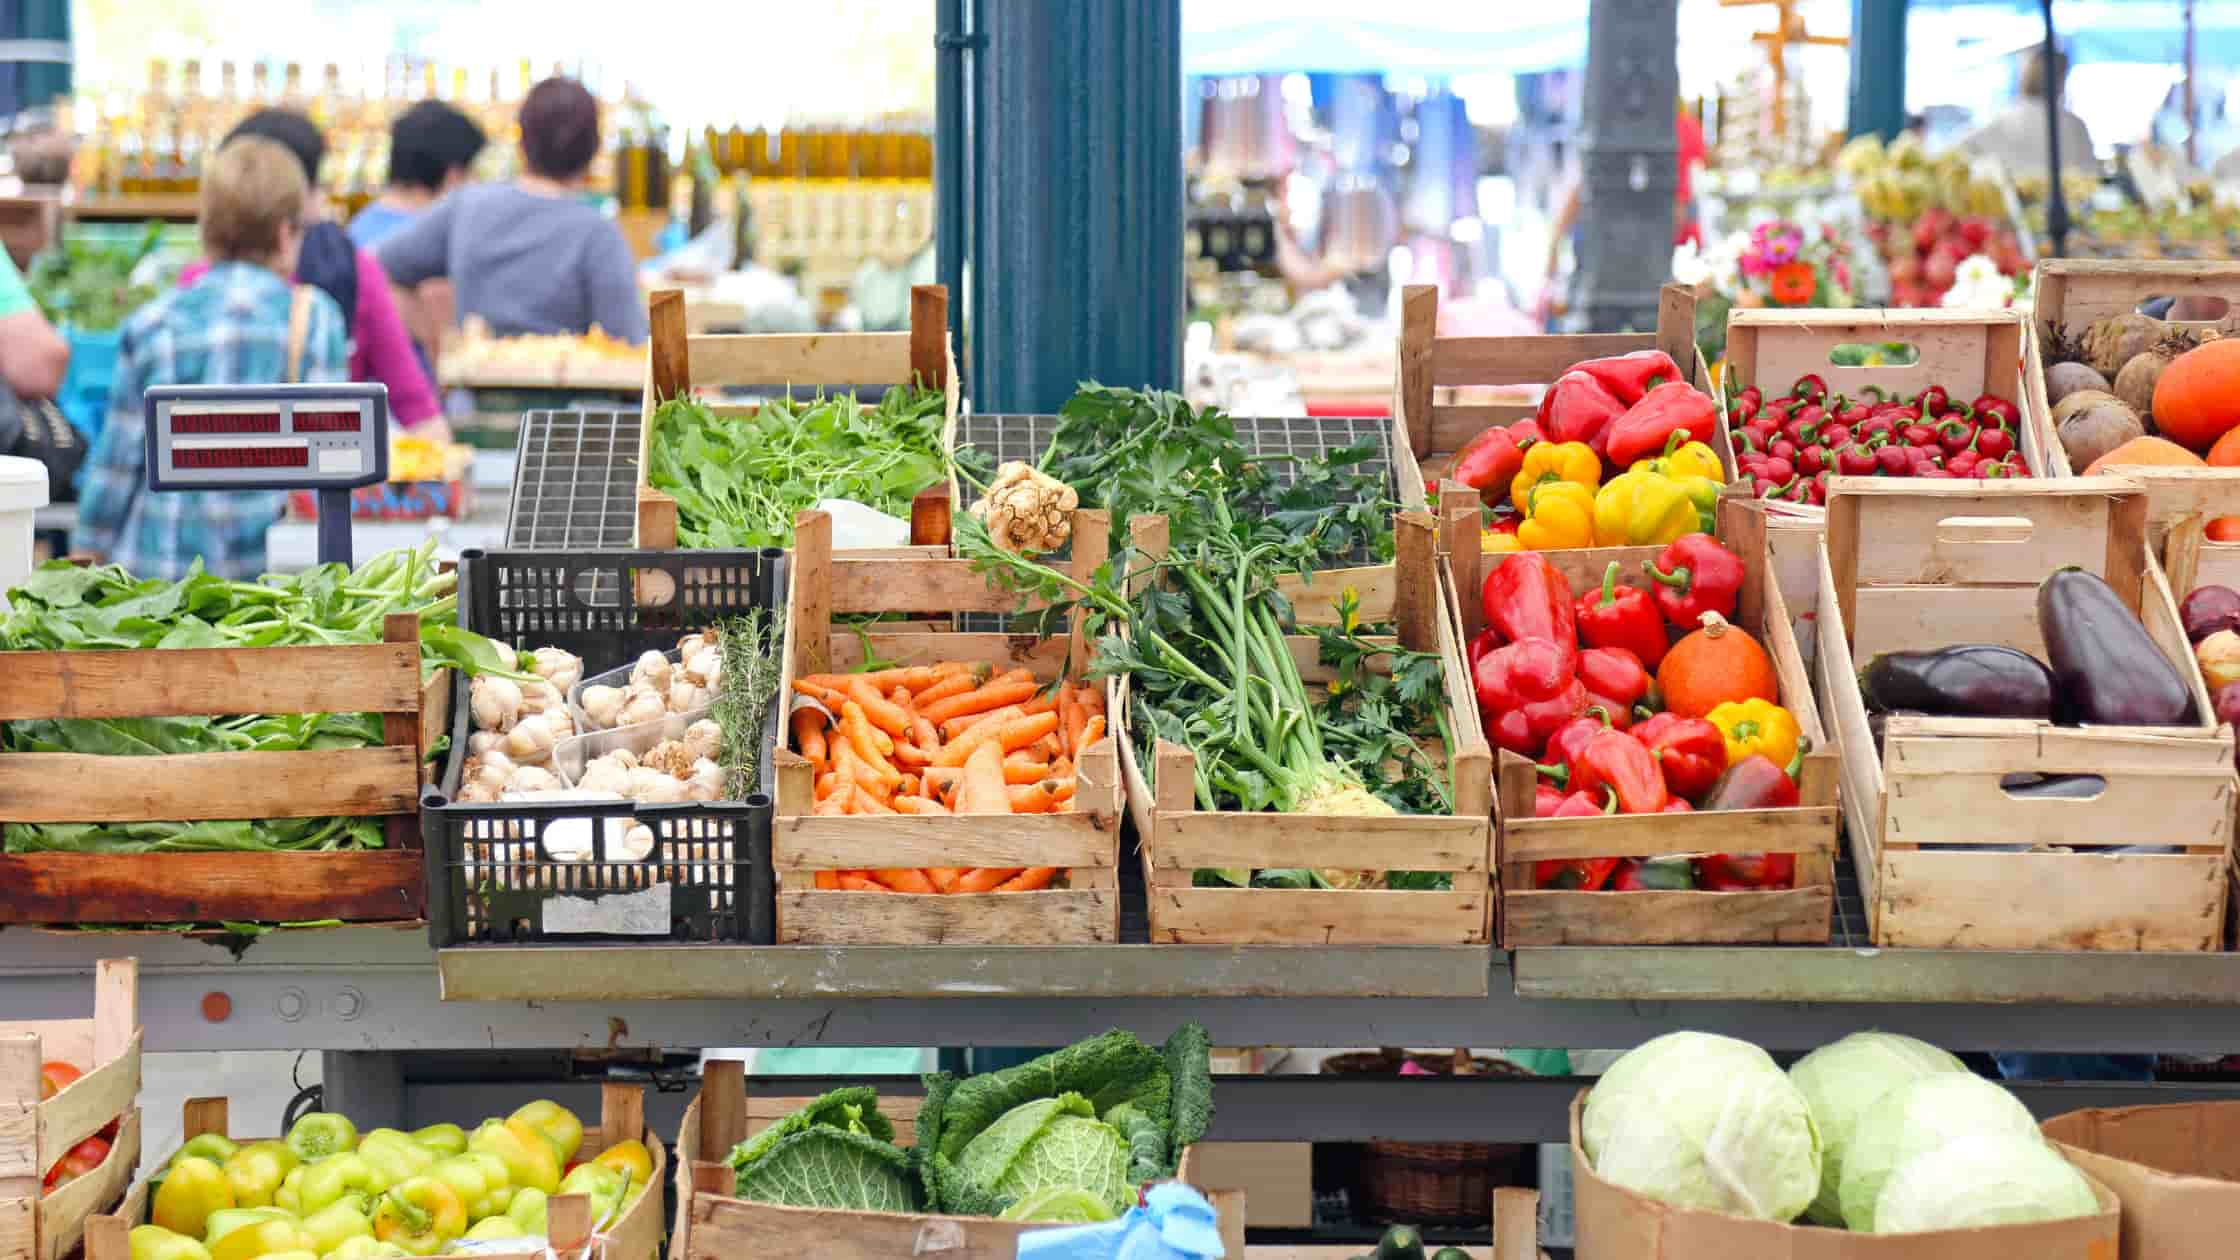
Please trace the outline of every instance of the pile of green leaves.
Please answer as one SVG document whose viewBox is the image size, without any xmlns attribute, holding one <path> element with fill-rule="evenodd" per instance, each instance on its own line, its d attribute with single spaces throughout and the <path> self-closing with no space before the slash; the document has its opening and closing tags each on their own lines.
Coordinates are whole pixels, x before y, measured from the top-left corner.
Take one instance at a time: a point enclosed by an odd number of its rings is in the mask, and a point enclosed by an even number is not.
<svg viewBox="0 0 2240 1260">
<path fill-rule="evenodd" d="M 826 499 L 847 499 L 906 520 L 914 495 L 945 478 L 950 464 L 942 446 L 946 396 L 938 391 L 899 387 L 887 391 L 875 408 L 865 411 L 853 393 L 817 397 L 807 402 L 774 398 L 749 417 L 718 417 L 698 398 L 669 399 L 656 408 L 648 456 L 648 483 L 678 500 L 679 543 L 693 549 L 742 549 L 791 545 L 795 515 Z"/>
<path fill-rule="evenodd" d="M 859 1211 L 910 1212 L 919 1208 L 918 1186 L 909 1153 L 893 1145 L 893 1125 L 877 1109 L 876 1090 L 863 1085 L 830 1092 L 731 1150 L 726 1161 L 735 1171 L 734 1197 L 773 1204 Z"/>
<path fill-rule="evenodd" d="M 150 221 L 137 239 L 94 238 L 79 234 L 66 234 L 58 246 L 36 256 L 25 278 L 27 286 L 48 321 L 83 331 L 109 331 L 119 326 L 128 315 L 156 295 L 154 287 L 132 283 L 132 271 L 160 244 L 165 224 Z"/>
</svg>

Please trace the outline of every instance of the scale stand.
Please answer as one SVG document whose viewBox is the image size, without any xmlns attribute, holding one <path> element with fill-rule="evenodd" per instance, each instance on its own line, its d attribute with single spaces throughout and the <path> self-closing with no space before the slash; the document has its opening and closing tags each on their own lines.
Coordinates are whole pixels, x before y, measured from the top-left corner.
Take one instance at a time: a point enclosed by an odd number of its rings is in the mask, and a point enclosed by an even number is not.
<svg viewBox="0 0 2240 1260">
<path fill-rule="evenodd" d="M 144 403 L 147 481 L 151 491 L 313 490 L 317 497 L 318 562 L 352 565 L 351 490 L 387 480 L 387 386 L 377 383 L 251 385 L 172 385 L 148 387 Z"/>
</svg>

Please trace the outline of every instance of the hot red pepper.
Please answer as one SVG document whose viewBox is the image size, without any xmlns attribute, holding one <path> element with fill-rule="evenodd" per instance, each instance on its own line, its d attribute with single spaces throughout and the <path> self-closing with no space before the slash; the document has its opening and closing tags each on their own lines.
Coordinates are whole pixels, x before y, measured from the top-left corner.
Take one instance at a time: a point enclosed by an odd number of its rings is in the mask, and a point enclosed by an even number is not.
<svg viewBox="0 0 2240 1260">
<path fill-rule="evenodd" d="M 1670 796 L 1655 757 L 1634 736 L 1624 731 L 1606 730 L 1591 736 L 1577 759 L 1573 788 L 1591 792 L 1606 786 L 1614 791 L 1618 812 L 1625 814 L 1647 814 L 1661 812 Z"/>
<path fill-rule="evenodd" d="M 1628 403 L 1614 394 L 1604 383 L 1591 374 L 1574 369 L 1560 377 L 1551 385 L 1541 401 L 1535 419 L 1537 430 L 1552 442 L 1584 442 L 1601 452 L 1603 439 L 1610 425 L 1627 410 Z"/>
<path fill-rule="evenodd" d="M 1611 561 L 1606 568 L 1602 585 L 1579 596 L 1575 606 L 1575 622 L 1579 639 L 1589 648 L 1617 647 L 1631 651 L 1644 667 L 1654 669 L 1669 647 L 1665 625 L 1656 605 L 1646 590 L 1618 584 L 1619 562 Z"/>
<path fill-rule="evenodd" d="M 1586 374 L 1594 378 L 1622 402 L 1630 406 L 1653 390 L 1667 383 L 1683 382 L 1684 377 L 1673 359 L 1660 350 L 1651 349 L 1585 361 L 1575 365 L 1572 371 Z"/>
<path fill-rule="evenodd" d="M 1565 648 L 1545 638 L 1533 637 L 1496 649 L 1481 659 L 1473 670 L 1475 690 L 1489 740 L 1500 747 L 1529 756 L 1539 756 L 1549 736 L 1566 721 L 1581 714 L 1586 706 L 1586 689 L 1574 675 L 1576 648 Z"/>
<path fill-rule="evenodd" d="M 1727 766 L 1727 752 L 1722 731 L 1705 718 L 1684 719 L 1672 713 L 1660 713 L 1634 728 L 1633 734 L 1647 746 L 1659 764 L 1669 792 L 1676 797 L 1694 799 L 1709 791 Z"/>
<path fill-rule="evenodd" d="M 1699 626 L 1706 611 L 1732 619 L 1745 571 L 1741 559 L 1707 534 L 1695 533 L 1673 540 L 1653 561 L 1645 562 L 1645 570 L 1656 584 L 1652 594 L 1669 622 L 1678 627 Z"/>
<path fill-rule="evenodd" d="M 1754 754 L 1732 764 L 1720 777 L 1698 806 L 1704 811 L 1793 807 L 1799 803 L 1799 795 L 1795 775 L 1800 769 L 1808 741 L 1800 739 L 1797 752 L 1786 770 L 1761 754 Z"/>
<path fill-rule="evenodd" d="M 1628 468 L 1636 460 L 1651 457 L 1666 449 L 1674 434 L 1687 434 L 1678 441 L 1712 441 L 1716 424 L 1716 407 L 1709 395 L 1677 380 L 1653 388 L 1610 426 L 1607 438 L 1607 457 L 1617 468 Z"/>
<path fill-rule="evenodd" d="M 2015 446 L 2013 434 L 2005 427 L 1987 424 L 1978 433 L 1975 450 L 1985 459 L 2000 460 L 2014 452 Z"/>
<path fill-rule="evenodd" d="M 1577 632 L 1572 596 L 1565 579 L 1543 554 L 1528 551 L 1510 553 L 1485 577 L 1481 589 L 1481 601 L 1486 625 L 1510 644 L 1532 637 L 1548 640 L 1562 651 L 1567 673 L 1575 667 Z"/>
<path fill-rule="evenodd" d="M 1824 379 L 1817 375 L 1809 374 L 1799 378 L 1789 391 L 1789 396 L 1802 399 L 1809 402 L 1816 402 L 1826 397 L 1828 391 Z"/>
<path fill-rule="evenodd" d="M 1795 857 L 1791 854 L 1739 855 L 1716 854 L 1703 857 L 1699 863 L 1700 888 L 1712 891 L 1736 891 L 1758 889 L 1780 889 L 1793 887 L 1795 882 Z"/>
<path fill-rule="evenodd" d="M 1953 417 L 1941 421 L 1937 427 L 1939 447 L 1949 456 L 1970 449 L 1977 438 L 1977 426 L 1964 419 Z"/>
<path fill-rule="evenodd" d="M 1836 469 L 1841 475 L 1858 476 L 1873 475 L 1877 466 L 1875 451 L 1870 447 L 1858 442 L 1844 447 L 1836 455 Z"/>
<path fill-rule="evenodd" d="M 1614 702 L 1616 710 L 1628 711 L 1648 694 L 1651 679 L 1641 659 L 1630 650 L 1622 647 L 1597 647 L 1580 652 L 1577 674 L 1592 695 Z"/>
<path fill-rule="evenodd" d="M 1932 385 L 1925 388 L 1914 401 L 1914 406 L 1918 408 L 1920 415 L 1925 418 L 1939 417 L 1949 406 L 1949 393 L 1943 386 Z"/>
<path fill-rule="evenodd" d="M 1481 432 L 1464 445 L 1452 462 L 1449 478 L 1484 494 L 1507 495 L 1511 484 L 1522 467 L 1524 449 L 1534 438 L 1520 436 L 1512 426 L 1493 426 Z M 1533 428 L 1530 421 L 1520 422 L 1523 427 Z"/>
<path fill-rule="evenodd" d="M 2018 427 L 2022 421 L 2016 403 L 2002 397 L 1986 393 L 1977 397 L 1969 406 L 1976 417 L 1987 424 L 1995 422 L 2009 429 Z"/>
</svg>

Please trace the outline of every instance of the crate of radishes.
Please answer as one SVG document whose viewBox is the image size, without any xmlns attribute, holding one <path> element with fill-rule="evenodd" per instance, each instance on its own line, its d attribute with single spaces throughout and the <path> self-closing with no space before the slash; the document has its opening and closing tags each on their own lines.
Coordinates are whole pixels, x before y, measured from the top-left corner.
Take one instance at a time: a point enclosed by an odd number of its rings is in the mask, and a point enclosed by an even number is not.
<svg viewBox="0 0 2240 1260">
<path fill-rule="evenodd" d="M 440 787 L 424 799 L 431 936 L 438 946 L 498 941 L 662 938 L 767 943 L 772 937 L 769 844 L 771 750 L 780 674 L 785 555 L 770 548 L 755 552 L 468 552 L 462 557 L 463 623 L 525 653 L 538 677 L 527 684 L 489 676 L 462 686 L 456 707 L 452 759 Z"/>
<path fill-rule="evenodd" d="M 139 1160 L 139 1114 L 135 1102 L 141 1083 L 141 1032 L 136 1011 L 137 969 L 134 958 L 100 960 L 95 971 L 90 1016 L 74 1019 L 0 1023 L 0 1115 L 9 1119 L 0 1125 L 0 1256 L 12 1260 L 60 1260 L 77 1249 L 90 1214 L 113 1210 Z"/>
<path fill-rule="evenodd" d="M 1832 310 L 1737 311 L 1730 318 L 1721 449 L 1735 471 L 1734 483 L 1755 496 L 1810 509 L 1825 506 L 1829 478 L 1839 476 L 1978 481 L 2049 475 L 2043 418 L 2030 408 L 2023 368 L 2025 326 L 2018 312 Z"/>
</svg>

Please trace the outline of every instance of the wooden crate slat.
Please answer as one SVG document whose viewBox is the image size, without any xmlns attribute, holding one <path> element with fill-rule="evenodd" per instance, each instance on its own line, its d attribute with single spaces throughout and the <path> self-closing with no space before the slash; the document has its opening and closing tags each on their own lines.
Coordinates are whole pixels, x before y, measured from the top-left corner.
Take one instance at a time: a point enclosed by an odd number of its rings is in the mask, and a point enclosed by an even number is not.
<svg viewBox="0 0 2240 1260">
<path fill-rule="evenodd" d="M 0 814 L 16 822 L 110 822 L 363 816 L 406 813 L 417 809 L 419 765 L 412 746 L 382 745 L 373 747 L 303 751 L 203 753 L 121 757 L 66 753 L 13 753 L 0 756 Z"/>
<path fill-rule="evenodd" d="M 1999 784 L 2006 773 L 2045 773 L 2027 763 L 2015 770 L 1968 773 L 1925 768 L 1915 773 L 1887 757 L 1884 774 L 1890 795 L 1902 805 L 1887 831 L 1892 844 L 2037 845 L 2088 848 L 2115 845 L 2180 845 L 2221 851 L 2230 840 L 2233 797 L 2230 766 L 2204 770 L 2167 769 L 2144 774 L 2118 771 L 2105 778 L 2105 787 L 2090 800 L 2031 798 L 2004 791 Z"/>
<path fill-rule="evenodd" d="M 69 904 L 82 922 L 210 922 L 220 920 L 298 921 L 331 918 L 377 921 L 421 918 L 424 907 L 423 857 L 417 849 L 387 849 L 322 853 L 143 853 L 112 862 L 101 855 L 50 853 L 0 855 L 0 923 L 55 922 L 55 907 Z"/>
<path fill-rule="evenodd" d="M 1118 889 L 1055 888 L 1026 893 L 926 894 L 852 892 L 781 887 L 777 895 L 783 943 L 830 945 L 911 943 L 915 944 L 1046 945 L 1117 942 L 1119 899 Z"/>
<path fill-rule="evenodd" d="M 1595 857 L 1652 857 L 1675 853 L 1723 852 L 1733 854 L 1834 854 L 1838 809 L 1832 804 L 1826 806 L 1657 815 L 1655 828 L 1613 828 L 1608 818 L 1532 818 L 1530 827 L 1516 827 L 1503 841 L 1501 855 L 1503 863 Z"/>
<path fill-rule="evenodd" d="M 66 1152 L 78 1142 L 98 1132 L 133 1106 L 141 1083 L 140 1034 L 134 1030 L 126 1053 L 108 1062 L 88 1066 L 79 1079 L 37 1108 L 37 1143 L 41 1152 Z M 60 1057 L 44 1044 L 41 1049 L 49 1058 Z M 75 1066 L 88 1062 L 84 1059 L 63 1059 Z"/>
<path fill-rule="evenodd" d="M 39 1239 L 36 1260 L 62 1260 L 77 1249 L 85 1231 L 87 1219 L 102 1208 L 117 1202 L 132 1180 L 140 1157 L 141 1121 L 137 1107 L 125 1112 L 108 1156 L 95 1170 L 68 1183 L 38 1201 Z"/>
<path fill-rule="evenodd" d="M 1502 899 L 1503 942 L 1509 948 L 1570 945 L 1661 945 L 1683 940 L 1691 944 L 1826 944 L 1835 894 L 1830 886 L 1773 890 L 1593 892 L 1550 890 L 1503 890 Z"/>
<path fill-rule="evenodd" d="M 1117 816 L 1105 820 L 1079 813 L 1055 816 L 980 816 L 966 829 L 950 818 L 912 816 L 860 817 L 793 816 L 776 820 L 773 831 L 772 864 L 783 872 L 824 870 L 937 867 L 1114 866 L 1117 861 Z"/>
<path fill-rule="evenodd" d="M 1258 945 L 1440 945 L 1482 940 L 1491 890 L 1447 892 L 1410 890 L 1281 890 L 1242 888 L 1147 888 L 1152 916 L 1151 939 L 1156 943 Z"/>
<path fill-rule="evenodd" d="M 1353 868 L 1370 859 L 1381 869 L 1482 872 L 1488 868 L 1484 825 L 1474 818 L 1409 816 L 1371 819 L 1342 816 L 1189 812 L 1175 817 L 1163 828 L 1150 856 L 1154 867 L 1163 871 L 1266 866 L 1274 853 L 1285 853 L 1290 865 L 1313 868 Z"/>
<path fill-rule="evenodd" d="M 1876 894 L 1880 944 L 1896 948 L 2043 950 L 2212 951 L 2222 947 L 2228 862 L 2223 856 L 1889 851 L 1883 855 L 1882 878 Z"/>
<path fill-rule="evenodd" d="M 849 553 L 833 560 L 830 581 L 832 609 L 835 613 L 898 612 L 929 613 L 1012 613 L 1023 606 L 1034 607 L 1044 602 L 992 585 L 986 575 L 974 572 L 970 561 L 950 558 L 858 559 Z"/>
<path fill-rule="evenodd" d="M 418 650 L 411 644 L 378 643 L 361 645 L 144 651 L 9 652 L 4 658 L 7 686 L 0 689 L 0 721 L 51 718 L 115 718 L 329 712 L 334 713 L 409 711 L 416 708 L 420 682 Z"/>
<path fill-rule="evenodd" d="M 906 384 L 910 375 L 911 334 L 901 333 L 703 334 L 687 338 L 694 381 L 702 385 L 768 386 L 873 386 Z"/>
<path fill-rule="evenodd" d="M 1443 337 L 1434 340 L 1432 352 L 1432 385 L 1436 387 L 1550 384 L 1581 361 L 1627 353 L 1645 348 L 1643 335 L 1627 333 L 1554 334 L 1550 335 Z"/>
</svg>

